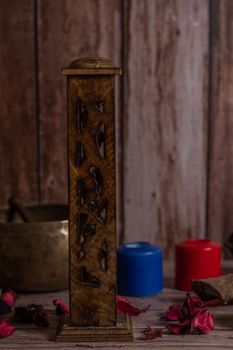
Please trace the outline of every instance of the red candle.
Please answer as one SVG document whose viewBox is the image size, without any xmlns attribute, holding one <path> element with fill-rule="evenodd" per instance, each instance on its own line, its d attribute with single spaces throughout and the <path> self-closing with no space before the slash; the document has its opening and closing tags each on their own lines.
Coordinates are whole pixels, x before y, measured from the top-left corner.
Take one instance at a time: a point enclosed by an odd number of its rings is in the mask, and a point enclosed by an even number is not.
<svg viewBox="0 0 233 350">
<path fill-rule="evenodd" d="M 190 239 L 182 242 L 176 245 L 176 261 L 175 284 L 176 288 L 179 289 L 188 291 L 192 290 L 191 283 L 192 279 L 202 279 L 207 278 L 216 277 L 220 276 L 221 272 L 221 245 L 212 241 L 205 239 Z"/>
</svg>

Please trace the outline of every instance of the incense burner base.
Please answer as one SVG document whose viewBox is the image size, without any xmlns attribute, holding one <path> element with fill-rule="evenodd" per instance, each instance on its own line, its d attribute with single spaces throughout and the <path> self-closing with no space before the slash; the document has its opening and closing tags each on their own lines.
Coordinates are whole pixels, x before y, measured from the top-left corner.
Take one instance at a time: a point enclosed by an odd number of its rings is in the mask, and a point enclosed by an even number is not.
<svg viewBox="0 0 233 350">
<path fill-rule="evenodd" d="M 102 327 L 83 327 L 73 326 L 69 324 L 69 316 L 65 315 L 60 319 L 55 340 L 59 342 L 91 342 L 114 341 L 120 341 L 124 342 L 129 341 L 133 341 L 133 331 L 131 319 L 128 315 L 120 314 L 119 313 L 116 326 Z"/>
</svg>

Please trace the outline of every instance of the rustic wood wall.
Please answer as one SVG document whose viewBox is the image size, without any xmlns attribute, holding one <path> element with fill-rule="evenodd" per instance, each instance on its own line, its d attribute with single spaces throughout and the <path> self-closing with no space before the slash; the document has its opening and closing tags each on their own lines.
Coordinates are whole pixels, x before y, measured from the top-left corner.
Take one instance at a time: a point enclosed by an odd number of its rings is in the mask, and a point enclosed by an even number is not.
<svg viewBox="0 0 233 350">
<path fill-rule="evenodd" d="M 231 37 L 233 33 L 233 2 L 228 0 L 12 0 L 0 0 L 0 99 L 1 103 L 0 152 L 0 205 L 6 205 L 8 197 L 12 194 L 20 196 L 25 203 L 59 203 L 67 201 L 66 144 L 66 83 L 59 70 L 75 58 L 90 55 L 111 57 L 116 64 L 122 66 L 124 74 L 118 86 L 120 91 L 117 96 L 118 156 L 121 169 L 118 173 L 119 193 L 119 240 L 148 240 L 163 245 L 166 256 L 172 255 L 174 243 L 186 237 L 208 237 L 222 242 L 233 229 L 233 192 L 231 184 L 233 180 L 233 54 Z"/>
</svg>

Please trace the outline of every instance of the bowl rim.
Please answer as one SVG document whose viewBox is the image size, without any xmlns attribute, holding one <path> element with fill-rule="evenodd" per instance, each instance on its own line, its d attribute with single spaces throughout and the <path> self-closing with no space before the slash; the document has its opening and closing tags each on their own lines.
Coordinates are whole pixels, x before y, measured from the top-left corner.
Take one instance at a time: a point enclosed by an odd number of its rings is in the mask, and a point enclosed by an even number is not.
<svg viewBox="0 0 233 350">
<path fill-rule="evenodd" d="M 37 225 L 35 226 L 41 225 L 62 224 L 60 223 L 67 224 L 69 220 L 68 218 L 66 219 L 58 220 L 44 221 L 20 222 L 0 222 L 0 228 L 6 227 L 23 226 L 27 225 L 28 228 L 29 226 L 30 225 Z M 42 208 L 46 209 L 50 208 L 51 209 L 62 208 L 66 209 L 67 207 L 67 213 L 68 211 L 68 205 L 66 204 L 43 204 L 39 205 L 38 204 L 34 205 L 29 205 L 24 207 L 27 209 L 36 209 L 36 208 L 40 209 Z M 3 206 L 1 207 L 0 208 L 0 213 L 3 212 L 7 212 L 9 209 L 9 207 Z"/>
</svg>

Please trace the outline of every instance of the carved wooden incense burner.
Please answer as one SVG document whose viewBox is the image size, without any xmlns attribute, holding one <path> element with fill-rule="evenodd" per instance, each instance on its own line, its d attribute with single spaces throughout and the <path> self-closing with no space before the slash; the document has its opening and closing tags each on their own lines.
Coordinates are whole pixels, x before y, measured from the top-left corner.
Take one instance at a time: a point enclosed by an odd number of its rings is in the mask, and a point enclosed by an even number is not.
<svg viewBox="0 0 233 350">
<path fill-rule="evenodd" d="M 113 66 L 111 60 L 96 58 L 79 59 L 71 63 L 69 68 L 63 70 L 63 74 L 67 75 L 68 111 L 68 149 L 69 171 L 69 250 L 70 258 L 69 262 L 70 270 L 70 318 L 60 325 L 56 339 L 60 341 L 131 340 L 132 336 L 129 319 L 124 317 L 120 319 L 116 312 L 116 181 L 115 158 L 115 126 L 114 95 L 115 75 L 121 74 L 121 69 Z"/>
</svg>

